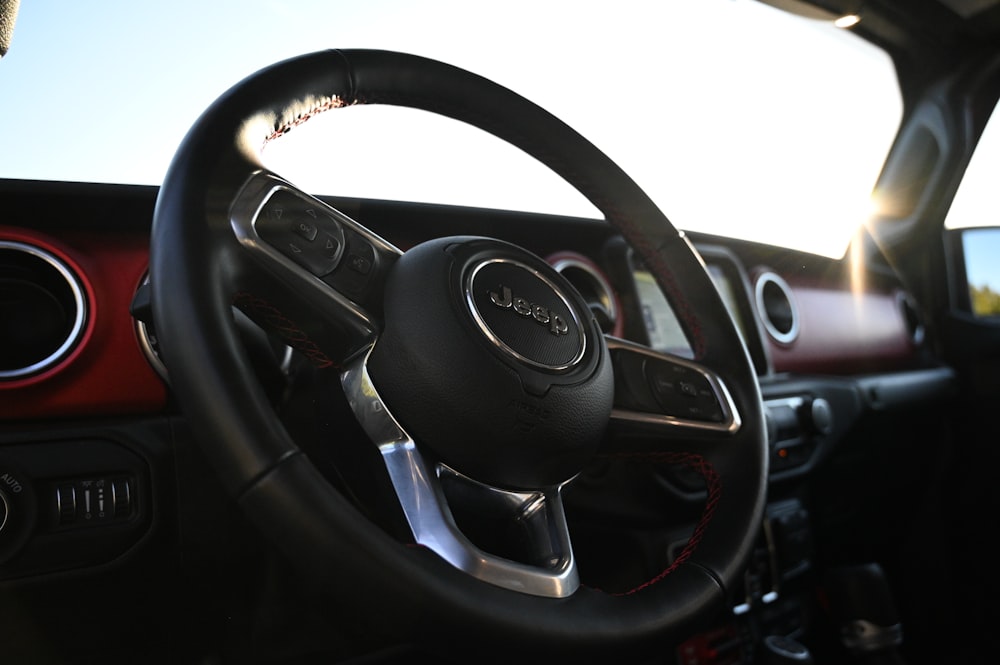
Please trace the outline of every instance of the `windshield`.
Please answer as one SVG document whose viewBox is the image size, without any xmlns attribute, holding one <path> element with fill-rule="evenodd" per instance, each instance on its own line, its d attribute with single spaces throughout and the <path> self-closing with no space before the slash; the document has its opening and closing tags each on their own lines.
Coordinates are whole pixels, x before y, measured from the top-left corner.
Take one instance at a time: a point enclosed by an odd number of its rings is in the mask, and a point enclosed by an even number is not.
<svg viewBox="0 0 1000 665">
<path fill-rule="evenodd" d="M 869 211 L 869 196 L 901 117 L 901 101 L 890 58 L 853 34 L 824 22 L 791 16 L 753 0 L 698 0 L 593 2 L 341 1 L 135 2 L 70 3 L 38 0 L 22 3 L 10 51 L 0 63 L 0 121 L 6 129 L 0 177 L 158 185 L 180 140 L 204 108 L 227 88 L 259 68 L 294 55 L 327 48 L 376 48 L 406 51 L 442 60 L 494 79 L 553 112 L 614 158 L 651 196 L 678 228 L 759 241 L 839 257 Z M 338 110 L 299 128 L 267 148 L 267 165 L 313 193 L 449 203 L 586 216 L 599 214 L 579 194 L 516 150 L 457 123 L 414 111 L 369 107 Z"/>
</svg>

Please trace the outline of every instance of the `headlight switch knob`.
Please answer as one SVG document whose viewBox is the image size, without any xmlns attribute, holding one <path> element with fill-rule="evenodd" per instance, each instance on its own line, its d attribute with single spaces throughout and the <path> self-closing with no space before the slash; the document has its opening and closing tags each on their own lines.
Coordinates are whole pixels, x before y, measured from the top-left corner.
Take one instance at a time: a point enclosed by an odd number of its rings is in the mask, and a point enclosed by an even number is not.
<svg viewBox="0 0 1000 665">
<path fill-rule="evenodd" d="M 5 526 L 6 526 L 9 510 L 6 494 L 0 489 L 0 532 L 3 532 Z"/>
</svg>

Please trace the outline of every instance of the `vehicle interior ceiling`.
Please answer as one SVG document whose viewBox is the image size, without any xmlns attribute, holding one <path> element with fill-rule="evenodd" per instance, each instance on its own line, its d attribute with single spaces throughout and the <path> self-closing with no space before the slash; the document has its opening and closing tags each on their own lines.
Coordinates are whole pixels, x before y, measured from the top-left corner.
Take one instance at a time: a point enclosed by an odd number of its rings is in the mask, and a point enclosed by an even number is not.
<svg viewBox="0 0 1000 665">
<path fill-rule="evenodd" d="M 781 9 L 807 16 L 863 15 L 855 31 L 884 48 L 896 64 L 903 101 L 903 121 L 874 192 L 883 205 L 841 260 L 692 231 L 686 235 L 731 296 L 729 302 L 759 383 L 769 444 L 767 501 L 745 573 L 724 610 L 668 644 L 650 663 L 711 664 L 810 662 L 793 654 L 803 644 L 815 663 L 980 662 L 996 620 L 999 585 L 987 566 L 999 498 L 993 477 L 1000 461 L 1000 426 L 994 414 L 1000 393 L 1000 328 L 956 307 L 956 257 L 943 219 L 1000 93 L 1000 0 L 762 0 Z M 21 287 L 35 294 L 50 287 L 22 284 L 44 278 L 10 258 L 12 244 L 42 247 L 87 278 L 82 293 L 96 322 L 54 370 L 27 376 L 2 372 L 35 350 L 0 353 L 0 649 L 10 663 L 140 662 L 227 663 L 396 662 L 413 657 L 415 647 L 295 569 L 227 491 L 171 391 L 169 374 L 159 355 L 148 274 L 152 223 L 159 190 L 152 186 L 0 180 L 0 284 L 12 295 L 0 313 L 44 319 L 45 311 L 21 308 Z M 405 251 L 435 237 L 474 234 L 516 243 L 550 262 L 579 291 L 606 335 L 649 345 L 636 277 L 644 268 L 616 229 L 592 220 L 521 212 L 323 195 L 318 198 Z M 631 589 L 685 550 L 706 500 L 703 479 L 688 468 L 601 462 L 589 467 L 565 487 L 566 512 L 584 585 L 601 589 Z M 383 529 L 406 542 L 408 532 L 371 442 L 352 412 L 337 372 L 327 371 L 233 309 L 255 376 L 287 431 L 329 482 Z M 456 504 L 455 519 L 483 548 L 502 547 L 491 522 L 462 514 Z M 84 525 L 80 497 L 99 497 L 114 508 Z M 16 3 L 0 0 L 0 15 L 16 14 Z M 0 20 L 0 55 L 10 33 Z M 867 322 L 848 326 L 860 310 Z"/>
</svg>

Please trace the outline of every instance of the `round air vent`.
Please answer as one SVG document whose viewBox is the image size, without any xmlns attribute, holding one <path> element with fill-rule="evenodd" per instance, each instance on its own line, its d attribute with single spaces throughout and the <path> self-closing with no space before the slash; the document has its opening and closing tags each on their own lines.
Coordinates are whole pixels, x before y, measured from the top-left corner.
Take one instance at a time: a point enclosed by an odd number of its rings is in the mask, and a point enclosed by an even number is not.
<svg viewBox="0 0 1000 665">
<path fill-rule="evenodd" d="M 759 275 L 755 284 L 755 295 L 757 308 L 765 329 L 774 340 L 782 344 L 790 344 L 797 338 L 799 330 L 799 317 L 791 289 L 787 283 L 779 276 L 772 272 L 766 272 Z"/>
<path fill-rule="evenodd" d="M 616 297 L 609 283 L 597 266 L 583 256 L 567 253 L 550 256 L 548 262 L 576 288 L 590 308 L 603 332 L 607 334 L 619 334 L 618 329 L 619 310 Z"/>
<path fill-rule="evenodd" d="M 69 354 L 83 336 L 87 314 L 87 305 L 83 287 L 78 277 L 58 258 L 44 249 L 20 242 L 0 241 L 0 381 L 19 379 L 41 372 L 54 366 Z"/>
</svg>

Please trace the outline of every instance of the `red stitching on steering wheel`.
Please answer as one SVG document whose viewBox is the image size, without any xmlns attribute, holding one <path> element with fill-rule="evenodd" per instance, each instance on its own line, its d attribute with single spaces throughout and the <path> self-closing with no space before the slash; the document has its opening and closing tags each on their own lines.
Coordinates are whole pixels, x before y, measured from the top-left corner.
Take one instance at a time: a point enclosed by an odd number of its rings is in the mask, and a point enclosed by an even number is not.
<svg viewBox="0 0 1000 665">
<path fill-rule="evenodd" d="M 233 299 L 234 304 L 241 309 L 251 311 L 255 316 L 255 320 L 259 320 L 278 334 L 291 346 L 303 354 L 319 368 L 337 367 L 339 365 L 328 357 L 310 337 L 293 321 L 287 317 L 279 310 L 264 299 L 245 292 L 239 292 Z"/>
<path fill-rule="evenodd" d="M 657 453 L 625 453 L 613 455 L 617 459 L 638 459 L 667 464 L 684 464 L 697 472 L 705 479 L 708 493 L 707 499 L 698 522 L 686 545 L 670 565 L 654 577 L 627 591 L 610 594 L 618 596 L 632 595 L 659 582 L 689 559 L 700 542 L 708 525 L 714 514 L 721 496 L 721 480 L 718 473 L 712 465 L 699 454 L 679 452 L 661 452 Z"/>
<path fill-rule="evenodd" d="M 263 140 L 263 146 L 289 132 L 296 127 L 306 122 L 316 115 L 329 110 L 348 106 L 351 104 L 338 96 L 335 96 L 323 103 L 315 106 L 308 111 L 298 115 L 293 119 L 280 125 L 275 127 L 274 131 Z"/>
</svg>

